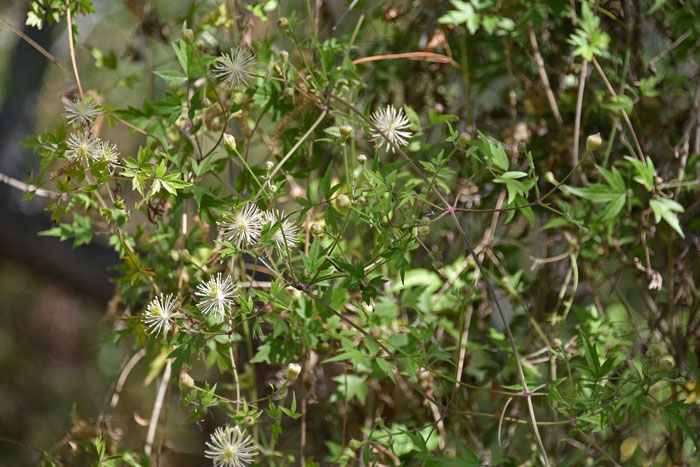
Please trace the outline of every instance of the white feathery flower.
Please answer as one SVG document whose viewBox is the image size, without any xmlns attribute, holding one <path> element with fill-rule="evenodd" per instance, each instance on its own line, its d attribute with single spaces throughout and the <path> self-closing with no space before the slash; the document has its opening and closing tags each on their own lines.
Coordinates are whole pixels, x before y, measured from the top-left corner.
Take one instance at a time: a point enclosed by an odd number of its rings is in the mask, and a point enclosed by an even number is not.
<svg viewBox="0 0 700 467">
<path fill-rule="evenodd" d="M 99 148 L 100 140 L 88 132 L 80 132 L 78 133 L 72 133 L 67 141 L 68 149 L 65 153 L 65 157 L 71 161 L 75 161 L 80 159 L 95 158 Z"/>
<path fill-rule="evenodd" d="M 102 109 L 99 105 L 95 103 L 91 97 L 87 96 L 81 99 L 76 99 L 72 101 L 64 106 L 66 112 L 62 115 L 72 124 L 75 124 L 79 126 L 88 126 L 92 125 L 97 117 L 102 114 Z"/>
<path fill-rule="evenodd" d="M 404 130 L 410 127 L 410 123 L 408 119 L 401 108 L 397 110 L 392 104 L 385 108 L 375 111 L 371 116 L 371 120 L 378 129 L 385 134 L 389 141 L 373 127 L 370 131 L 370 140 L 374 142 L 375 148 L 380 149 L 384 143 L 387 148 L 394 152 L 394 148 L 388 141 L 400 146 L 404 146 L 408 144 L 407 140 L 411 138 L 412 133 Z"/>
<path fill-rule="evenodd" d="M 218 228 L 222 231 L 224 238 L 233 243 L 239 248 L 249 246 L 258 242 L 264 222 L 263 214 L 254 203 L 248 203 L 240 208 L 234 213 L 230 212 L 223 215 L 221 220 L 217 224 Z"/>
<path fill-rule="evenodd" d="M 116 145 L 108 141 L 101 140 L 98 144 L 97 149 L 94 151 L 93 156 L 94 159 L 99 162 L 108 162 L 111 164 L 117 163 L 118 159 L 119 153 Z"/>
<path fill-rule="evenodd" d="M 226 313 L 230 310 L 233 304 L 234 288 L 229 275 L 222 281 L 222 274 L 219 272 L 216 278 L 210 278 L 210 280 L 197 286 L 196 296 L 201 297 L 201 301 L 197 304 L 200 310 L 207 315 L 217 312 L 223 318 Z"/>
<path fill-rule="evenodd" d="M 271 238 L 275 241 L 276 246 L 281 255 L 284 250 L 293 248 L 297 245 L 299 228 L 294 223 L 287 219 L 282 211 L 277 210 L 265 212 L 266 223 L 270 223 L 274 231 Z"/>
<path fill-rule="evenodd" d="M 251 437 L 247 435 L 236 426 L 226 425 L 227 426 L 217 428 L 211 436 L 210 441 L 206 443 L 207 449 L 204 456 L 213 460 L 214 467 L 240 467 L 249 465 L 258 453 L 258 450 Z"/>
<path fill-rule="evenodd" d="M 175 318 L 184 316 L 176 311 L 177 307 L 177 301 L 171 293 L 166 296 L 162 294 L 158 297 L 155 297 L 148 305 L 143 315 L 143 319 L 146 325 L 147 331 L 157 336 L 162 332 L 167 335 Z"/>
<path fill-rule="evenodd" d="M 250 83 L 255 77 L 254 69 L 256 63 L 252 54 L 247 48 L 239 48 L 237 49 L 231 49 L 231 55 L 225 54 L 217 58 L 217 63 L 214 68 L 214 75 L 232 88 L 248 87 Z"/>
</svg>

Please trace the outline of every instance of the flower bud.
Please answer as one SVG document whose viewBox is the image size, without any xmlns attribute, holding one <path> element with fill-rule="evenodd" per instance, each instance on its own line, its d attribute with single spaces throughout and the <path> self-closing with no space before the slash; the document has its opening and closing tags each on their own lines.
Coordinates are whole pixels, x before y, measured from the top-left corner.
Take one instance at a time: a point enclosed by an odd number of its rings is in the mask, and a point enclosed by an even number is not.
<svg viewBox="0 0 700 467">
<path fill-rule="evenodd" d="M 299 375 L 301 371 L 301 366 L 298 364 L 294 363 L 290 363 L 287 368 L 285 375 L 286 379 L 290 382 L 296 380 Z"/>
<path fill-rule="evenodd" d="M 363 445 L 362 441 L 356 439 L 352 439 L 348 444 L 350 448 L 351 449 L 355 451 L 359 450 L 362 446 Z"/>
<path fill-rule="evenodd" d="M 223 139 L 224 144 L 229 150 L 234 151 L 236 150 L 236 141 L 234 136 L 230 134 L 224 132 Z"/>
<path fill-rule="evenodd" d="M 557 338 L 556 338 L 552 340 L 552 348 L 557 349 L 561 349 L 563 344 L 561 340 Z"/>
<path fill-rule="evenodd" d="M 586 141 L 586 152 L 590 152 L 594 151 L 602 145 L 602 139 L 600 133 L 596 133 L 596 134 L 588 136 L 587 140 Z"/>
<path fill-rule="evenodd" d="M 351 207 L 352 203 L 348 196 L 344 194 L 339 194 L 336 199 L 336 203 L 338 207 L 343 209 L 347 209 Z"/>
<path fill-rule="evenodd" d="M 181 38 L 184 42 L 188 44 L 192 44 L 194 41 L 194 33 L 192 29 L 187 28 L 183 28 L 181 32 Z"/>
<path fill-rule="evenodd" d="M 417 228 L 417 232 L 419 236 L 424 236 L 429 234 L 430 232 L 430 227 L 426 225 L 422 225 Z"/>
<path fill-rule="evenodd" d="M 620 445 L 620 461 L 624 463 L 630 460 L 633 456 L 639 445 L 639 439 L 635 437 L 627 437 Z"/>
<path fill-rule="evenodd" d="M 290 26 L 289 23 L 288 19 L 285 17 L 280 17 L 277 22 L 277 25 L 280 29 L 285 30 L 289 29 Z"/>
<path fill-rule="evenodd" d="M 357 156 L 357 161 L 359 164 L 364 166 L 366 164 L 367 160 L 367 156 L 363 154 L 361 154 Z"/>
<path fill-rule="evenodd" d="M 351 135 L 352 137 L 353 129 L 350 125 L 343 125 L 339 127 L 339 132 L 341 136 L 344 139 L 348 139 Z"/>
<path fill-rule="evenodd" d="M 545 180 L 550 183 L 556 185 L 557 183 L 557 182 L 552 172 L 551 171 L 547 171 L 545 174 Z"/>
<path fill-rule="evenodd" d="M 288 87 L 284 89 L 283 93 L 285 97 L 290 97 L 294 96 L 294 89 L 290 87 Z"/>
<path fill-rule="evenodd" d="M 287 62 L 289 55 L 289 53 L 285 50 L 283 50 L 279 52 L 279 55 L 283 62 Z"/>
<path fill-rule="evenodd" d="M 244 419 L 244 424 L 249 427 L 254 425 L 255 423 L 255 418 L 251 416 L 246 416 Z"/>
<path fill-rule="evenodd" d="M 430 218 L 426 216 L 424 217 L 422 217 L 420 221 L 421 223 L 421 225 L 429 225 L 430 223 Z"/>
<path fill-rule="evenodd" d="M 190 388 L 190 389 L 195 387 L 195 383 L 191 376 L 187 373 L 185 372 L 181 372 L 179 376 L 180 383 L 181 383 L 183 387 Z"/>
<path fill-rule="evenodd" d="M 469 133 L 463 132 L 461 132 L 455 143 L 456 147 L 460 149 L 464 149 L 466 148 L 468 143 L 471 139 L 471 135 Z"/>
<path fill-rule="evenodd" d="M 659 362 L 659 368 L 663 371 L 668 372 L 666 371 L 671 371 L 675 366 L 675 362 L 674 358 L 670 355 L 664 355 Z"/>
<path fill-rule="evenodd" d="M 312 234 L 316 236 L 321 235 L 324 231 L 324 230 L 323 226 L 319 223 L 316 222 L 312 224 L 310 229 Z"/>
</svg>

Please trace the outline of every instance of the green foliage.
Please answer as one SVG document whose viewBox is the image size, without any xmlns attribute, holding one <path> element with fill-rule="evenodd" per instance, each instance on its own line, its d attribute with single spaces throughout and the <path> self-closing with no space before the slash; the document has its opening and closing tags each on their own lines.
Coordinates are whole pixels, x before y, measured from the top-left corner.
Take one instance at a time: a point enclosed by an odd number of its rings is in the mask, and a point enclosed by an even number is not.
<svg viewBox="0 0 700 467">
<path fill-rule="evenodd" d="M 685 6 L 626 4 L 624 12 L 605 2 L 453 1 L 448 5 L 411 11 L 389 5 L 369 10 L 341 34 L 317 29 L 320 12 L 292 13 L 274 26 L 287 7 L 275 1 L 256 2 L 233 11 L 194 1 L 185 19 L 194 36 L 171 41 L 147 67 L 154 93 L 129 106 L 114 93 L 97 118 L 133 131 L 137 147 L 111 159 L 101 149 L 79 155 L 69 135 L 99 136 L 99 124 L 66 123 L 24 142 L 41 157 L 41 171 L 32 182 L 55 196 L 48 208 L 56 225 L 42 233 L 81 245 L 104 238 L 123 259 L 115 269 L 117 324 L 110 340 L 145 354 L 147 383 L 179 384 L 179 404 L 191 422 L 247 428 L 261 464 L 297 465 L 297 430 L 306 426 L 317 446 L 305 463 L 437 465 L 570 465 L 590 456 L 596 462 L 676 462 L 697 454 L 697 325 L 697 223 L 688 217 L 696 210 L 698 154 L 689 148 L 695 108 L 698 48 L 671 48 L 672 64 L 654 58 L 663 73 L 652 72 L 649 45 L 630 43 L 636 16 L 659 26 L 688 13 Z M 125 451 L 118 439 L 105 432 L 83 448 L 102 465 L 146 465 L 150 457 Z M 61 21 L 66 3 L 32 2 L 27 24 Z M 127 70 L 121 59 L 92 48 L 98 68 L 111 75 Z M 79 15 L 93 12 L 89 1 L 72 1 L 68 6 Z M 623 443 L 643 438 L 648 445 L 623 454 Z M 697 43 L 700 31 L 688 24 L 687 43 Z M 591 76 L 580 76 L 583 60 L 596 64 Z M 604 142 L 586 143 L 586 136 L 601 130 Z M 249 63 L 240 57 L 249 45 L 256 55 Z M 254 35 L 245 21 L 258 25 L 266 34 Z M 658 109 L 684 102 L 672 115 Z M 431 44 L 418 42 L 427 24 Z M 172 294 L 172 309 L 162 304 Z"/>
</svg>

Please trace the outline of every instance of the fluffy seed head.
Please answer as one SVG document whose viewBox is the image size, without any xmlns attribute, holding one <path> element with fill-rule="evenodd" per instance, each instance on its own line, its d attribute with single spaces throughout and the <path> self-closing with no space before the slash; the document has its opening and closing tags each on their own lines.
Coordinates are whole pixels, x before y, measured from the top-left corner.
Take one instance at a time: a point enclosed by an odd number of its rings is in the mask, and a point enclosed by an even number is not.
<svg viewBox="0 0 700 467">
<path fill-rule="evenodd" d="M 370 129 L 370 140 L 374 143 L 375 148 L 379 149 L 384 145 L 394 153 L 394 148 L 390 142 L 400 146 L 404 146 L 408 144 L 407 140 L 411 138 L 412 132 L 405 130 L 411 126 L 402 109 L 396 109 L 392 104 L 374 112 L 371 117 L 372 122 L 381 132 L 377 131 L 374 127 Z M 385 137 L 381 133 L 384 133 Z"/>
<path fill-rule="evenodd" d="M 205 452 L 205 457 L 212 459 L 215 467 L 239 467 L 246 466 L 252 462 L 258 451 L 251 437 L 247 435 L 236 426 L 226 425 L 227 426 L 217 428 L 211 436 L 210 441 L 206 443 L 207 449 Z"/>
<path fill-rule="evenodd" d="M 94 137 L 88 132 L 72 133 L 67 141 L 68 149 L 65 153 L 66 158 L 71 161 L 76 161 L 82 159 L 96 159 L 99 149 L 100 143 L 99 139 Z"/>
<path fill-rule="evenodd" d="M 222 274 L 218 273 L 217 277 L 213 277 L 208 281 L 197 286 L 196 296 L 201 297 L 197 307 L 205 314 L 209 315 L 213 313 L 217 313 L 223 318 L 228 311 L 229 313 L 233 304 L 234 291 L 234 287 L 229 276 L 222 280 Z"/>
<path fill-rule="evenodd" d="M 87 96 L 83 98 L 74 100 L 64 106 L 65 112 L 63 115 L 70 123 L 79 126 L 91 126 L 99 115 L 101 115 L 102 111 L 101 107 L 93 101 L 91 97 Z"/>
<path fill-rule="evenodd" d="M 94 152 L 92 156 L 97 161 L 102 162 L 106 161 L 112 164 L 116 163 L 118 160 L 119 153 L 116 145 L 108 141 L 103 140 L 98 143 L 97 148 Z"/>
<path fill-rule="evenodd" d="M 162 332 L 165 336 L 168 333 L 175 319 L 183 315 L 180 313 L 176 312 L 177 306 L 177 301 L 171 293 L 166 296 L 162 295 L 154 298 L 148 305 L 146 310 L 143 315 L 143 319 L 146 325 L 146 330 L 157 337 Z"/>
<path fill-rule="evenodd" d="M 297 226 L 288 219 L 282 211 L 277 210 L 273 211 L 265 212 L 266 222 L 271 224 L 272 228 L 276 229 L 272 235 L 272 239 L 274 240 L 277 250 L 281 254 L 288 249 L 294 248 L 298 242 L 297 238 L 299 230 Z"/>
<path fill-rule="evenodd" d="M 259 241 L 261 231 L 265 221 L 263 214 L 253 203 L 247 203 L 234 212 L 230 212 L 223 215 L 217 223 L 218 228 L 222 231 L 223 237 L 240 248 L 253 245 Z"/>
<path fill-rule="evenodd" d="M 246 87 L 250 86 L 250 82 L 255 78 L 254 70 L 256 63 L 252 54 L 249 49 L 243 48 L 232 49 L 230 54 L 225 54 L 218 58 L 214 70 L 215 76 L 221 80 L 232 89 Z"/>
</svg>

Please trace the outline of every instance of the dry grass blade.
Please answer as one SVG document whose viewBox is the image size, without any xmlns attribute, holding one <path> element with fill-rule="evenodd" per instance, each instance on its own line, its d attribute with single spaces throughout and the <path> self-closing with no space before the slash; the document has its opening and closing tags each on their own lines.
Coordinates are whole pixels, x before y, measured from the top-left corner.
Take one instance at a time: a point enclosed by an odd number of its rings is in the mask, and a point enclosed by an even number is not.
<svg viewBox="0 0 700 467">
<path fill-rule="evenodd" d="M 357 64 L 375 61 L 402 59 L 408 59 L 448 64 L 461 71 L 462 70 L 461 66 L 450 57 L 431 52 L 411 52 L 407 53 L 390 54 L 371 56 L 353 60 L 353 64 L 357 65 Z"/>
</svg>

